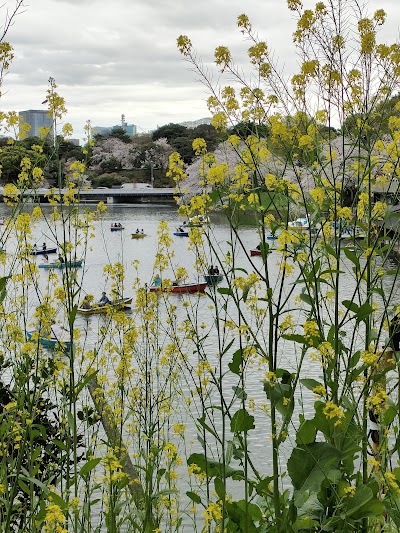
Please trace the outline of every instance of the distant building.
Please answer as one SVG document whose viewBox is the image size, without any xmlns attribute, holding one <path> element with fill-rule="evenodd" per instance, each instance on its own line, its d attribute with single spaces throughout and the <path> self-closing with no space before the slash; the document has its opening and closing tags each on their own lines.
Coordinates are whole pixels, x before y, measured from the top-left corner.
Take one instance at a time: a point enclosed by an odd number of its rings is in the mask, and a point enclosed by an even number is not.
<svg viewBox="0 0 400 533">
<path fill-rule="evenodd" d="M 40 136 L 40 128 L 50 128 L 50 135 L 52 135 L 52 127 L 53 129 L 52 117 L 48 115 L 48 110 L 27 110 L 19 112 L 20 122 L 22 118 L 22 123 L 29 124 L 30 128 L 29 132 L 27 133 L 28 137 Z"/>
<path fill-rule="evenodd" d="M 80 139 L 74 138 L 67 138 L 66 140 L 71 143 L 77 146 L 80 146 Z"/>
<path fill-rule="evenodd" d="M 137 126 L 133 124 L 129 124 L 125 122 L 123 124 L 119 124 L 112 126 L 107 127 L 101 126 L 93 126 L 92 130 L 94 134 L 103 135 L 109 135 L 113 130 L 122 129 L 124 130 L 127 135 L 132 137 L 133 136 L 137 134 Z"/>
<path fill-rule="evenodd" d="M 122 128 L 128 136 L 132 136 L 136 135 L 137 131 L 137 126 L 133 124 L 129 124 L 125 122 L 124 121 L 123 125 L 117 125 L 113 127 L 113 129 L 117 129 L 122 127 Z"/>
</svg>

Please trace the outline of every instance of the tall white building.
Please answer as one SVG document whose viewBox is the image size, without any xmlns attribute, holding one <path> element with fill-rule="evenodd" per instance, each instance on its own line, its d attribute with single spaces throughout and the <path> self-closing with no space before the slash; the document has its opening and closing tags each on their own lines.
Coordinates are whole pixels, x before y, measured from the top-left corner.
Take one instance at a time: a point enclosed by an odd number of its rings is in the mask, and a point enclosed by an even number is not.
<svg viewBox="0 0 400 533">
<path fill-rule="evenodd" d="M 28 110 L 19 112 L 19 117 L 22 118 L 22 122 L 30 125 L 30 129 L 27 135 L 30 137 L 35 136 L 40 136 L 39 129 L 44 127 L 46 128 L 50 128 L 50 135 L 52 135 L 52 117 L 48 115 L 48 111 L 44 110 Z"/>
</svg>

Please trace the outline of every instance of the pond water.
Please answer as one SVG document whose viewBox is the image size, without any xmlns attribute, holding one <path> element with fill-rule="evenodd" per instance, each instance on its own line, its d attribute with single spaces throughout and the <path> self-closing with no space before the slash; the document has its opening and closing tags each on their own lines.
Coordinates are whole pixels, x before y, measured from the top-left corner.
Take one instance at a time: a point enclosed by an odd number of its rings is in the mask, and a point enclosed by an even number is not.
<svg viewBox="0 0 400 533">
<path fill-rule="evenodd" d="M 109 263 L 122 262 L 126 269 L 125 296 L 134 296 L 132 286 L 136 275 L 131 261 L 139 260 L 139 276 L 143 283 L 152 283 L 154 260 L 157 248 L 157 229 L 161 220 L 168 222 L 172 233 L 181 222 L 174 207 L 148 204 L 142 206 L 111 205 L 101 221 L 95 222 L 95 237 L 91 240 L 83 268 L 78 271 L 84 293 L 93 294 L 97 300 L 103 291 L 109 292 L 108 281 L 103 272 L 104 266 Z M 251 450 L 251 458 L 261 473 L 270 474 L 272 462 L 269 437 L 270 431 L 268 415 L 259 409 L 253 413 L 257 430 L 249 433 L 249 443 Z M 246 392 L 249 398 L 253 398 L 256 406 L 267 403 L 262 381 L 264 374 L 260 367 L 255 366 L 247 372 Z M 211 222 L 213 243 L 225 254 L 229 248 L 232 238 L 227 220 L 221 215 L 215 215 Z M 216 333 L 212 331 L 213 317 L 209 310 L 210 300 L 206 295 L 198 300 L 197 309 L 198 319 L 206 322 L 211 329 L 207 342 L 210 359 L 215 358 L 218 350 Z M 175 265 L 186 267 L 189 272 L 194 272 L 194 253 L 187 250 L 188 242 L 187 238 L 174 237 L 173 247 Z M 281 367 L 295 371 L 299 360 L 299 351 L 293 343 L 287 342 L 282 344 L 280 353 Z M 86 332 L 89 343 L 95 344 L 101 317 L 94 315 L 87 320 L 83 317 L 77 317 L 76 326 Z M 307 391 L 303 391 L 303 395 L 297 399 L 293 422 L 298 423 L 298 413 L 302 412 L 306 416 L 312 416 L 314 397 Z M 243 250 L 239 249 L 235 260 L 237 266 L 249 272 L 262 267 L 262 257 L 248 258 Z M 51 233 L 42 220 L 38 221 L 33 230 L 34 238 L 40 248 L 41 242 L 46 242 L 48 247 L 53 244 Z M 259 240 L 254 227 L 244 225 L 239 232 L 239 236 L 248 250 L 256 247 Z M 309 378 L 320 379 L 321 367 L 307 358 L 303 366 L 303 375 Z M 231 373 L 224 378 L 225 399 L 228 403 L 233 397 L 233 388 L 238 385 L 237 377 Z M 343 275 L 343 298 L 348 298 L 354 283 L 350 272 L 351 264 L 343 263 L 347 270 Z M 200 446 L 197 441 L 197 430 L 195 424 L 188 419 L 187 439 L 193 441 L 193 451 L 200 451 Z M 277 277 L 279 269 L 277 252 L 272 252 L 269 257 L 272 277 Z M 193 302 L 198 296 L 176 296 L 177 313 L 184 319 L 186 311 L 180 305 L 187 297 Z M 295 444 L 294 432 L 290 432 L 284 446 L 287 456 Z M 111 232 L 110 227 L 113 222 L 119 222 L 125 227 L 123 231 Z M 142 239 L 132 239 L 130 234 L 135 233 L 137 229 L 145 231 L 146 237 Z M 8 206 L 0 205 L 0 216 L 8 216 L 10 212 Z M 48 274 L 44 269 L 40 274 L 44 290 Z M 191 384 L 187 381 L 182 396 L 189 396 Z M 14 251 L 12 239 L 6 246 L 7 254 Z M 266 327 L 259 331 L 260 338 L 267 339 Z M 208 251 L 209 263 L 215 263 L 215 256 Z M 289 278 L 283 290 L 289 291 L 292 287 Z M 187 522 L 184 531 L 191 531 L 194 526 Z M 221 429 L 221 421 L 215 418 L 216 429 Z M 231 356 L 224 361 L 224 370 L 231 360 Z M 234 481 L 230 489 L 234 494 L 237 489 Z M 304 319 L 299 314 L 296 318 L 300 325 Z M 192 364 L 196 365 L 196 355 L 192 354 Z M 57 228 L 57 236 L 61 239 L 61 228 Z M 50 206 L 43 206 L 43 211 L 50 211 Z M 191 280 L 198 281 L 197 275 L 193 274 Z M 298 294 L 300 289 L 296 288 L 292 298 Z M 237 344 L 237 338 L 232 347 L 232 354 Z M 42 262 L 40 255 L 36 262 Z M 223 280 L 221 286 L 227 285 Z"/>
</svg>

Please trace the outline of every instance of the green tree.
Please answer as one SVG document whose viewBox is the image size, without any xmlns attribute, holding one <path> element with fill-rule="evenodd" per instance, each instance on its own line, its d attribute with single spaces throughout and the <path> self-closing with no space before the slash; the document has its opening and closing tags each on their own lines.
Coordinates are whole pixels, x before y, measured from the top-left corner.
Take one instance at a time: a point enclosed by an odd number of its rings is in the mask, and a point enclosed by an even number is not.
<svg viewBox="0 0 400 533">
<path fill-rule="evenodd" d="M 161 138 L 166 138 L 169 143 L 173 144 L 174 139 L 181 137 L 185 137 L 189 129 L 179 124 L 169 123 L 169 124 L 162 126 L 155 130 L 152 134 L 152 138 L 154 141 Z"/>
</svg>

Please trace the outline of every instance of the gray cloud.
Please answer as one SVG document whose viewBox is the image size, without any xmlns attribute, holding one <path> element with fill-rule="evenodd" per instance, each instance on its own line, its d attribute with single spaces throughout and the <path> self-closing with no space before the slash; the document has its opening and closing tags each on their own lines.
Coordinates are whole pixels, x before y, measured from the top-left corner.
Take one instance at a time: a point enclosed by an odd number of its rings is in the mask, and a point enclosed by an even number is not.
<svg viewBox="0 0 400 533">
<path fill-rule="evenodd" d="M 129 122 L 137 123 L 148 130 L 169 121 L 192 120 L 208 114 L 205 102 L 208 95 L 204 87 L 177 51 L 176 40 L 180 34 L 188 34 L 206 66 L 212 66 L 214 48 L 221 44 L 229 46 L 238 63 L 245 68 L 247 43 L 236 26 L 236 17 L 244 11 L 248 14 L 260 36 L 266 39 L 290 72 L 296 68 L 296 59 L 291 39 L 295 26 L 292 15 L 287 9 L 285 0 L 254 0 L 245 6 L 241 0 L 205 0 L 188 4 L 185 0 L 35 0 L 16 20 L 7 37 L 15 48 L 15 58 L 10 71 L 3 84 L 2 109 L 19 109 L 39 107 L 46 91 L 49 76 L 55 77 L 60 92 L 66 99 L 70 113 L 68 118 L 81 136 L 83 124 L 88 117 L 97 125 L 117 123 L 121 112 L 125 113 Z M 383 7 L 391 14 L 388 21 L 388 34 L 393 41 L 397 34 L 398 0 L 371 0 L 370 11 Z M 6 7 L 13 7 L 13 0 L 6 0 Z M 304 0 L 311 7 L 316 0 Z"/>
</svg>

